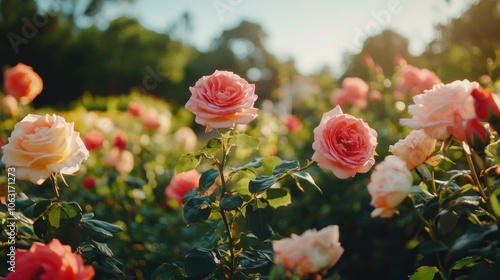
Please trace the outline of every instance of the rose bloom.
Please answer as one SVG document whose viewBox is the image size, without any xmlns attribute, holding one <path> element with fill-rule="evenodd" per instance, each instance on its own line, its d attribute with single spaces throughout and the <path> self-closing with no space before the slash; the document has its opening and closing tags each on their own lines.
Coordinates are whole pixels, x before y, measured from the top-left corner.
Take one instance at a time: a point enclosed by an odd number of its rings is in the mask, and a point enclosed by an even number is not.
<svg viewBox="0 0 500 280">
<path fill-rule="evenodd" d="M 53 239 L 48 245 L 38 242 L 34 242 L 29 250 L 20 249 L 16 250 L 16 265 L 18 269 L 7 275 L 6 280 L 32 280 L 39 279 L 62 280 L 89 280 L 93 278 L 95 274 L 93 266 L 85 266 L 81 255 L 72 252 L 70 246 L 61 244 L 58 239 Z"/>
<path fill-rule="evenodd" d="M 12 96 L 11 95 L 7 95 L 2 98 L 2 107 L 5 113 L 12 116 L 17 116 L 19 113 L 19 109 L 17 100 Z"/>
<path fill-rule="evenodd" d="M 283 123 L 287 128 L 289 132 L 293 133 L 297 131 L 302 127 L 302 123 L 300 120 L 300 119 L 293 115 L 288 115 L 284 117 Z"/>
<path fill-rule="evenodd" d="M 416 67 L 409 65 L 402 65 L 399 78 L 397 82 L 398 88 L 403 89 L 409 91 L 413 95 L 420 94 L 426 90 L 430 89 L 436 84 L 440 84 L 441 80 L 437 77 L 435 73 L 427 69 L 420 69 Z"/>
<path fill-rule="evenodd" d="M 202 175 L 195 169 L 185 172 L 179 173 L 173 176 L 170 182 L 165 189 L 165 196 L 176 201 L 177 201 L 178 205 L 182 205 L 182 201 L 185 195 L 192 189 L 199 187 L 199 181 Z"/>
<path fill-rule="evenodd" d="M 144 104 L 140 102 L 130 102 L 128 105 L 127 109 L 130 114 L 137 117 L 141 115 L 144 110 Z"/>
<path fill-rule="evenodd" d="M 4 72 L 4 89 L 6 93 L 13 96 L 23 104 L 27 104 L 31 103 L 34 98 L 42 92 L 43 86 L 43 82 L 40 76 L 34 71 L 32 67 L 26 65 L 19 62 L 17 65 L 9 69 Z"/>
<path fill-rule="evenodd" d="M 354 177 L 356 173 L 365 173 L 375 164 L 374 155 L 375 149 L 377 145 L 377 132 L 371 128 L 361 119 L 343 113 L 340 107 L 338 106 L 324 114 L 318 127 L 314 128 L 314 140 L 312 147 L 315 152 L 312 157 L 312 160 L 316 161 L 319 167 L 325 169 L 332 171 L 338 178 L 343 179 L 350 177 Z"/>
<path fill-rule="evenodd" d="M 273 241 L 272 245 L 275 255 L 275 263 L 283 266 L 289 272 L 294 272 L 301 276 L 307 276 L 314 273 L 320 273 L 325 272 L 331 267 L 337 263 L 344 251 L 339 241 L 339 227 L 336 225 L 331 225 L 318 231 L 314 229 L 307 230 L 301 236 L 292 234 L 290 238 L 286 238 L 279 240 Z"/>
<path fill-rule="evenodd" d="M 120 131 L 115 137 L 113 141 L 113 147 L 116 147 L 121 150 L 125 150 L 127 146 L 127 138 L 124 132 Z"/>
<path fill-rule="evenodd" d="M 348 77 L 343 80 L 341 89 L 337 89 L 333 92 L 331 101 L 334 106 L 338 105 L 342 106 L 344 103 L 348 103 L 355 107 L 360 108 L 366 108 L 368 104 L 367 99 L 369 88 L 368 84 L 361 79 L 357 77 Z"/>
<path fill-rule="evenodd" d="M 103 162 L 104 166 L 113 167 L 122 174 L 128 174 L 133 170 L 134 166 L 134 156 L 130 151 L 126 150 L 121 150 L 117 147 L 113 147 L 105 156 Z"/>
<path fill-rule="evenodd" d="M 210 131 L 214 128 L 231 128 L 238 124 L 246 124 L 257 118 L 258 109 L 253 107 L 257 97 L 254 84 L 249 84 L 246 80 L 231 72 L 218 70 L 209 76 L 204 76 L 196 82 L 195 86 L 189 88 L 192 95 L 186 104 L 186 108 L 196 115 L 195 121 L 199 124 L 206 126 L 206 132 Z"/>
<path fill-rule="evenodd" d="M 72 174 L 79 170 L 82 162 L 89 156 L 89 152 L 80 138 L 80 133 L 73 131 L 74 123 L 66 123 L 65 119 L 56 115 L 48 115 L 42 116 L 30 114 L 14 126 L 14 130 L 8 139 L 8 143 L 3 148 L 3 153 L 2 162 L 8 167 L 12 167 L 16 168 L 16 178 L 30 181 L 36 184 L 41 184 L 53 173 L 68 174 Z"/>
<path fill-rule="evenodd" d="M 174 134 L 174 141 L 178 143 L 184 151 L 189 151 L 193 150 L 196 146 L 197 142 L 197 136 L 193 130 L 191 128 L 187 127 L 180 127 Z"/>
<path fill-rule="evenodd" d="M 83 139 L 82 139 L 87 149 L 90 151 L 101 148 L 103 146 L 104 140 L 104 136 L 101 132 L 94 130 L 92 130 L 87 133 L 86 134 Z"/>
<path fill-rule="evenodd" d="M 408 169 L 411 170 L 425 162 L 428 158 L 434 151 L 437 140 L 428 136 L 423 130 L 414 130 L 404 139 L 399 141 L 394 145 L 389 145 L 389 150 L 393 155 L 397 156 L 405 162 Z"/>
<path fill-rule="evenodd" d="M 419 129 L 423 129 L 429 136 L 438 140 L 445 140 L 453 134 L 456 115 L 463 120 L 471 119 L 476 117 L 474 106 L 474 100 L 470 93 L 479 86 L 477 82 L 470 82 L 467 80 L 463 80 L 444 85 L 444 84 L 435 85 L 432 89 L 413 97 L 414 104 L 408 106 L 408 111 L 413 117 L 412 119 L 404 118 L 400 120 L 400 123 L 415 130 Z"/>
<path fill-rule="evenodd" d="M 376 208 L 371 212 L 371 217 L 378 217 L 378 216 L 386 218 L 392 217 L 400 203 L 406 198 L 409 193 L 413 179 L 410 171 L 408 170 L 404 161 L 398 157 L 393 155 L 390 155 L 385 158 L 383 162 L 377 165 L 371 175 L 369 184 L 367 185 L 368 191 L 372 199 L 370 205 Z"/>
<path fill-rule="evenodd" d="M 143 123 L 144 128 L 149 129 L 156 129 L 160 127 L 161 126 L 160 119 L 158 112 L 154 109 L 150 109 L 141 115 L 142 125 Z"/>
<path fill-rule="evenodd" d="M 97 184 L 97 179 L 94 177 L 87 177 L 83 179 L 82 182 L 83 187 L 89 190 L 91 190 L 95 188 Z"/>
</svg>

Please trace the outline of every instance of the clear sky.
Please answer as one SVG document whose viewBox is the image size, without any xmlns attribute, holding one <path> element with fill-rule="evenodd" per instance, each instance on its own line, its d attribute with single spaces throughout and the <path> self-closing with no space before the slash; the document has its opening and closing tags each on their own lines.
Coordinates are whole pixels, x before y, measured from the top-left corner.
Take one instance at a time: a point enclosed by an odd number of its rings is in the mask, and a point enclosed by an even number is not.
<svg viewBox="0 0 500 280">
<path fill-rule="evenodd" d="M 254 21 L 262 25 L 268 36 L 266 46 L 270 52 L 282 59 L 293 57 L 299 70 L 306 75 L 319 70 L 325 64 L 330 65 L 335 73 L 342 73 L 342 53 L 359 51 L 364 39 L 368 36 L 377 34 L 384 28 L 392 28 L 410 40 L 410 52 L 417 55 L 424 50 L 426 44 L 435 37 L 435 26 L 459 15 L 474 0 L 317 0 L 310 1 L 302 0 L 136 0 L 135 3 L 122 5 L 110 4 L 105 7 L 104 20 L 108 20 L 125 14 L 139 19 L 145 27 L 163 33 L 186 11 L 190 13 L 193 23 L 193 33 L 186 40 L 201 50 L 206 50 L 214 39 L 220 35 L 223 30 L 237 26 L 244 19 Z"/>
</svg>

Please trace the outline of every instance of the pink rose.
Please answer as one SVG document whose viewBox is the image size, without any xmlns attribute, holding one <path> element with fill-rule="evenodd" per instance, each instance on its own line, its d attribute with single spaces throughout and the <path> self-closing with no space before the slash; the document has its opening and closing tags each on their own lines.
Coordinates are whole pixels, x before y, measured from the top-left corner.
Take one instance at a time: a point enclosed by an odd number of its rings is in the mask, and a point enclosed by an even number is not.
<svg viewBox="0 0 500 280">
<path fill-rule="evenodd" d="M 130 151 L 126 150 L 121 150 L 117 147 L 113 147 L 104 158 L 103 162 L 105 166 L 113 167 L 122 174 L 128 174 L 133 170 L 134 166 L 134 156 Z"/>
<path fill-rule="evenodd" d="M 369 184 L 367 185 L 368 191 L 372 199 L 370 204 L 377 209 L 372 210 L 371 217 L 392 217 L 400 203 L 406 198 L 409 193 L 412 183 L 412 177 L 411 173 L 407 168 L 405 162 L 398 157 L 393 155 L 390 155 L 385 158 L 383 162 L 377 165 L 371 175 Z"/>
<path fill-rule="evenodd" d="M 211 76 L 204 76 L 196 82 L 195 86 L 189 88 L 192 95 L 186 104 L 186 108 L 196 115 L 195 121 L 200 124 L 206 126 L 206 132 L 210 131 L 214 128 L 229 128 L 233 127 L 237 124 L 246 124 L 257 118 L 258 109 L 253 107 L 257 97 L 254 92 L 255 88 L 255 84 L 249 84 L 246 80 L 231 72 L 225 71 L 215 71 Z"/>
<path fill-rule="evenodd" d="M 8 139 L 8 143 L 3 148 L 3 154 L 2 161 L 8 167 L 16 167 L 16 178 L 24 180 L 29 180 L 36 184 L 42 184 L 52 173 L 67 174 L 72 174 L 79 170 L 83 160 L 87 159 L 89 152 L 80 138 L 80 134 L 73 130 L 74 123 L 66 123 L 65 119 L 56 115 L 48 115 L 42 116 L 30 114 L 14 126 L 14 130 Z"/>
<path fill-rule="evenodd" d="M 275 255 L 275 263 L 283 266 L 289 272 L 295 272 L 301 276 L 307 276 L 311 274 L 324 272 L 337 263 L 344 251 L 339 241 L 339 227 L 336 225 L 332 225 L 317 231 L 314 229 L 307 230 L 301 236 L 292 234 L 290 238 L 286 238 L 279 240 L 273 241 L 272 245 Z"/>
<path fill-rule="evenodd" d="M 6 280 L 21 280 L 40 279 L 63 280 L 91 280 L 94 276 L 95 272 L 93 266 L 85 266 L 81 255 L 72 253 L 70 246 L 61 244 L 58 239 L 53 239 L 48 245 L 38 242 L 34 242 L 29 250 L 20 249 L 16 250 L 16 264 L 17 268 L 14 272 L 7 275 Z"/>
<path fill-rule="evenodd" d="M 338 106 L 324 114 L 320 123 L 314 130 L 314 140 L 312 147 L 315 152 L 312 157 L 312 160 L 316 161 L 319 167 L 325 169 L 332 171 L 338 178 L 343 179 L 350 177 L 354 177 L 356 173 L 365 173 L 375 164 L 374 155 L 375 149 L 377 145 L 377 132 L 371 128 L 361 119 L 343 113 L 340 107 Z"/>
<path fill-rule="evenodd" d="M 41 78 L 37 73 L 33 71 L 33 68 L 22 63 L 18 63 L 17 65 L 9 69 L 4 72 L 4 89 L 6 93 L 13 96 L 23 104 L 27 104 L 31 103 L 34 98 L 42 92 L 43 86 L 43 82 Z"/>
<path fill-rule="evenodd" d="M 438 140 L 445 140 L 453 134 L 455 121 L 457 116 L 463 120 L 468 120 L 476 117 L 474 105 L 474 99 L 471 95 L 472 91 L 479 86 L 477 82 L 470 82 L 466 80 L 454 82 L 446 85 L 442 84 L 435 85 L 433 88 L 413 97 L 414 104 L 408 106 L 408 111 L 413 117 L 412 119 L 404 118 L 399 121 L 403 125 L 415 129 L 423 129 L 429 136 Z"/>
<path fill-rule="evenodd" d="M 140 102 L 130 102 L 128 105 L 127 109 L 130 114 L 137 117 L 141 115 L 144 109 L 144 104 Z"/>
<path fill-rule="evenodd" d="M 150 109 L 141 115 L 142 125 L 143 123 L 144 128 L 149 129 L 156 129 L 160 127 L 161 126 L 160 119 L 158 112 L 154 109 Z"/>
<path fill-rule="evenodd" d="M 101 132 L 94 130 L 90 130 L 92 131 L 87 132 L 83 139 L 82 139 L 87 149 L 90 151 L 101 148 L 103 146 L 104 140 L 104 136 Z"/>
<path fill-rule="evenodd" d="M 192 189 L 199 187 L 199 181 L 202 175 L 195 169 L 189 171 L 180 173 L 174 175 L 170 182 L 165 189 L 165 196 L 176 201 L 180 205 L 182 205 L 182 201 L 187 192 L 188 192 Z"/>
<path fill-rule="evenodd" d="M 283 123 L 287 128 L 289 132 L 293 133 L 299 130 L 302 126 L 300 119 L 293 115 L 288 115 L 284 117 Z"/>
<path fill-rule="evenodd" d="M 403 89 L 409 91 L 413 95 L 419 94 L 423 92 L 430 89 L 435 85 L 441 83 L 441 80 L 437 77 L 435 73 L 427 69 L 420 69 L 410 65 L 405 64 L 401 67 L 399 79 L 397 80 L 398 88 Z"/>
<path fill-rule="evenodd" d="M 116 147 L 121 150 L 125 150 L 127 146 L 127 138 L 125 133 L 121 131 L 115 136 L 115 137 L 113 141 L 113 147 Z"/>
<path fill-rule="evenodd" d="M 348 103 L 355 107 L 360 108 L 366 108 L 368 103 L 367 104 L 367 99 L 369 88 L 368 84 L 361 79 L 356 77 L 348 77 L 343 80 L 342 85 L 342 89 L 336 89 L 332 96 L 332 105 L 338 105 L 342 106 L 344 103 Z"/>
<path fill-rule="evenodd" d="M 187 127 L 180 127 L 174 134 L 174 141 L 178 143 L 184 151 L 189 151 L 193 150 L 196 146 L 197 142 L 197 137 L 195 133 L 191 128 Z"/>
<path fill-rule="evenodd" d="M 392 145 L 389 146 L 389 151 L 396 156 L 397 156 L 405 162 L 408 169 L 411 170 L 425 162 L 428 158 L 434 151 L 437 140 L 428 136 L 423 130 L 414 130 L 404 139 L 397 142 L 394 146 Z"/>
<path fill-rule="evenodd" d="M 7 95 L 2 98 L 2 107 L 5 113 L 12 116 L 17 116 L 19 113 L 19 109 L 17 100 L 12 96 L 11 95 Z"/>
</svg>

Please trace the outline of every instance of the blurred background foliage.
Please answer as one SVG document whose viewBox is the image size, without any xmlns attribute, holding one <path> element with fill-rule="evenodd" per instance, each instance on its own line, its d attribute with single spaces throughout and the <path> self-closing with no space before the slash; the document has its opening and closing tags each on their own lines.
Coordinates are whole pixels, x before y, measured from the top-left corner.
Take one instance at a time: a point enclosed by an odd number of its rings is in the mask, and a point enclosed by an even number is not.
<svg viewBox="0 0 500 280">
<path fill-rule="evenodd" d="M 368 111 L 349 107 L 347 112 L 363 119 L 379 132 L 378 162 L 388 154 L 388 147 L 410 132 L 398 126 L 399 118 L 406 115 L 404 110 L 396 110 L 390 97 L 395 89 L 392 78 L 395 73 L 394 57 L 399 54 L 411 65 L 432 70 L 446 83 L 460 79 L 480 80 L 485 74 L 490 77 L 489 87 L 499 92 L 500 11 L 497 0 L 480 0 L 459 17 L 437 28 L 439 35 L 420 56 L 408 52 L 408 40 L 390 29 L 367 39 L 359 53 L 344 55 L 345 72 L 339 77 L 334 77 L 326 66 L 319 72 L 308 76 L 302 75 L 295 66 L 293 59 L 281 61 L 266 49 L 266 31 L 257 23 L 244 20 L 237 26 L 222 32 L 213 42 L 209 51 L 201 51 L 184 42 L 192 28 L 188 11 L 175 19 L 168 33 L 158 33 L 144 28 L 136 19 L 124 17 L 111 21 L 104 30 L 94 25 L 80 29 L 75 23 L 78 17 L 98 18 L 104 1 L 117 2 L 130 0 L 92 0 L 83 5 L 74 0 L 53 0 L 49 10 L 41 14 L 35 0 L 0 0 L 0 66 L 3 70 L 20 62 L 32 66 L 44 80 L 44 90 L 32 103 L 39 113 L 58 111 L 84 135 L 90 130 L 97 129 L 105 133 L 106 143 L 101 151 L 92 153 L 86 168 L 70 180 L 77 183 L 63 190 L 62 195 L 75 199 L 102 220 L 122 225 L 125 231 L 110 245 L 117 258 L 123 262 L 125 274 L 148 280 L 159 264 L 180 261 L 205 230 L 195 226 L 186 227 L 177 205 L 165 200 L 163 192 L 171 177 L 178 157 L 188 151 L 174 144 L 173 135 L 179 127 L 190 126 L 198 132 L 200 144 L 210 136 L 202 133 L 203 128 L 194 124 L 192 115 L 182 107 L 190 96 L 189 88 L 202 76 L 211 74 L 216 69 L 233 71 L 255 84 L 261 111 L 258 119 L 247 127 L 247 132 L 261 139 L 259 156 L 276 155 L 282 158 L 304 161 L 312 156 L 312 130 L 316 127 L 323 113 L 331 109 L 330 95 L 345 77 L 358 77 L 370 82 L 370 87 L 381 91 L 385 102 L 370 104 Z M 400 210 L 401 214 L 392 219 L 372 219 L 369 195 L 366 190 L 369 174 L 360 174 L 352 179 L 338 180 L 332 174 L 314 168 L 310 171 L 324 194 L 311 188 L 302 193 L 285 181 L 282 186 L 292 191 L 292 204 L 278 209 L 274 219 L 274 229 L 283 236 L 333 224 L 339 224 L 345 253 L 334 269 L 343 279 L 406 279 L 418 266 L 431 262 L 418 253 L 414 238 L 417 221 L 404 204 Z M 117 131 L 125 131 L 136 164 L 128 176 L 121 176 L 112 169 L 99 166 Z M 125 111 L 131 101 L 140 101 L 159 112 L 169 112 L 171 127 L 166 130 L 149 131 Z M 302 122 L 301 129 L 292 133 L 286 129 L 281 118 L 288 114 L 296 115 Z M 363 61 L 369 54 L 382 69 L 376 78 Z M 98 177 L 96 189 L 80 188 L 83 177 Z M 0 136 L 4 143 L 14 122 L 3 122 Z M 43 187 L 34 189 L 42 195 Z M 244 162 L 248 155 L 242 155 L 240 160 Z M 12 37 L 12 33 L 20 35 L 24 38 Z M 31 110 L 23 107 L 22 114 Z M 33 26 L 25 27 L 29 21 Z"/>
</svg>

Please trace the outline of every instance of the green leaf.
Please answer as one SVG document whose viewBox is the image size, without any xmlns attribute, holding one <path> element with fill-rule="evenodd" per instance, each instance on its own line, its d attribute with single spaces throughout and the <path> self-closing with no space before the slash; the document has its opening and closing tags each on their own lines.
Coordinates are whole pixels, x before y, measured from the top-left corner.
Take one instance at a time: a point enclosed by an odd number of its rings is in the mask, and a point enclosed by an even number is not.
<svg viewBox="0 0 500 280">
<path fill-rule="evenodd" d="M 280 162 L 279 162 L 275 168 L 273 172 L 273 175 L 279 175 L 289 170 L 294 170 L 298 168 L 299 168 L 300 165 L 299 165 L 298 161 L 290 161 L 284 160 Z"/>
<path fill-rule="evenodd" d="M 434 279 L 434 275 L 439 271 L 437 267 L 426 266 L 422 266 L 417 269 L 417 271 L 412 275 L 411 275 L 409 279 L 412 280 L 432 280 Z"/>
<path fill-rule="evenodd" d="M 268 189 L 278 181 L 278 177 L 274 176 L 261 175 L 254 179 L 249 181 L 249 191 L 253 194 L 264 191 Z"/>
<path fill-rule="evenodd" d="M 435 240 L 428 240 L 418 245 L 418 249 L 421 253 L 425 255 L 429 255 L 441 252 L 447 251 L 448 247 L 443 243 L 439 241 Z"/>
<path fill-rule="evenodd" d="M 281 206 L 286 206 L 290 204 L 291 202 L 291 196 L 289 192 L 285 189 L 277 188 L 278 189 L 273 188 L 269 188 L 265 193 L 265 197 L 271 207 L 276 208 L 280 207 Z"/>
<path fill-rule="evenodd" d="M 253 168 L 257 168 L 262 166 L 262 162 L 261 159 L 257 159 L 256 161 L 248 163 L 240 167 L 237 167 L 231 168 L 232 172 L 237 172 L 243 170 L 245 170 Z"/>
<path fill-rule="evenodd" d="M 267 156 L 269 157 L 265 157 L 261 160 L 263 169 L 266 174 L 272 174 L 279 162 L 280 164 L 281 160 L 279 157 L 273 156 Z"/>
<path fill-rule="evenodd" d="M 82 223 L 82 228 L 86 230 L 91 237 L 96 239 L 98 241 L 105 241 L 113 237 L 112 233 L 104 229 L 99 225 L 99 221 L 93 220 L 84 220 Z"/>
<path fill-rule="evenodd" d="M 110 249 L 106 243 L 96 242 L 98 241 L 92 240 L 91 242 L 99 252 L 100 252 L 104 255 L 109 257 L 113 257 L 113 253 L 111 249 Z"/>
<path fill-rule="evenodd" d="M 204 197 L 196 196 L 185 203 L 183 211 L 185 221 L 190 224 L 207 220 L 211 212 L 210 203 L 210 197 Z"/>
<path fill-rule="evenodd" d="M 59 228 L 60 225 L 61 209 L 59 204 L 50 208 L 50 209 L 48 212 L 48 220 L 50 225 L 55 228 Z"/>
<path fill-rule="evenodd" d="M 40 216 L 43 213 L 52 205 L 52 201 L 48 199 L 38 201 L 35 205 L 34 208 L 33 216 L 36 217 Z"/>
<path fill-rule="evenodd" d="M 240 194 L 236 194 L 221 199 L 220 204 L 221 209 L 228 211 L 235 210 L 236 210 L 242 205 L 243 201 L 244 201 L 242 196 Z"/>
<path fill-rule="evenodd" d="M 79 223 L 82 217 L 82 210 L 79 204 L 75 202 L 62 202 L 61 205 L 61 222 L 66 223 L 70 222 L 73 223 Z"/>
<path fill-rule="evenodd" d="M 181 280 L 185 279 L 182 269 L 172 264 L 168 264 L 164 263 L 155 269 L 151 277 L 152 280 Z"/>
<path fill-rule="evenodd" d="M 494 224 L 490 225 L 486 225 L 470 224 L 466 231 L 463 235 L 456 239 L 454 243 L 451 248 L 451 252 L 455 254 L 465 252 L 475 247 L 481 243 L 486 237 L 495 232 L 498 231 L 498 225 Z"/>
<path fill-rule="evenodd" d="M 122 232 L 123 230 L 123 228 L 121 226 L 110 223 L 104 221 L 98 220 L 90 220 L 90 222 L 99 227 L 113 234 L 115 233 Z"/>
<path fill-rule="evenodd" d="M 239 148 L 246 149 L 257 149 L 259 145 L 259 141 L 257 138 L 250 136 L 246 134 L 239 134 L 235 136 L 235 146 L 236 144 Z"/>
<path fill-rule="evenodd" d="M 143 179 L 137 177 L 129 176 L 128 176 L 123 179 L 125 183 L 132 187 L 139 188 L 141 188 L 147 184 Z"/>
<path fill-rule="evenodd" d="M 216 180 L 220 175 L 218 170 L 214 169 L 207 169 L 201 176 L 199 182 L 199 188 L 202 190 L 206 190 L 213 185 Z"/>
<path fill-rule="evenodd" d="M 438 228 L 443 234 L 447 234 L 451 232 L 456 226 L 459 219 L 459 216 L 453 211 L 444 210 L 439 214 Z"/>
<path fill-rule="evenodd" d="M 300 184 L 300 182 L 305 182 L 310 185 L 315 187 L 321 194 L 322 192 L 322 191 L 320 187 L 316 184 L 312 176 L 308 173 L 304 171 L 300 171 L 302 172 L 297 172 L 293 173 L 294 178 L 299 186 Z"/>
<path fill-rule="evenodd" d="M 213 137 L 208 141 L 206 146 L 202 149 L 203 153 L 212 155 L 213 154 L 220 150 L 222 146 L 222 142 L 220 138 L 217 138 Z"/>
<path fill-rule="evenodd" d="M 494 190 L 490 196 L 489 203 L 490 206 L 494 215 L 498 218 L 496 219 L 500 219 L 500 188 L 498 188 Z"/>
<path fill-rule="evenodd" d="M 264 205 L 259 207 L 259 203 L 251 203 L 246 206 L 246 221 L 250 228 L 252 233 L 258 238 L 263 241 L 269 238 L 273 231 L 271 227 L 272 217 L 273 212 L 272 208 L 268 203 L 264 203 Z"/>
<path fill-rule="evenodd" d="M 215 258 L 212 252 L 208 250 L 201 248 L 193 248 L 185 257 L 184 262 L 184 266 L 188 277 L 200 277 L 205 276 L 209 274 L 216 269 L 217 265 L 216 264 Z"/>
<path fill-rule="evenodd" d="M 202 157 L 200 153 L 188 153 L 190 154 L 185 154 L 180 157 L 175 167 L 175 172 L 178 173 L 189 171 L 195 168 L 200 164 Z"/>
<path fill-rule="evenodd" d="M 465 267 L 469 267 L 473 266 L 482 261 L 482 257 L 476 256 L 468 256 L 456 262 L 452 268 L 454 270 L 459 270 Z"/>
</svg>

